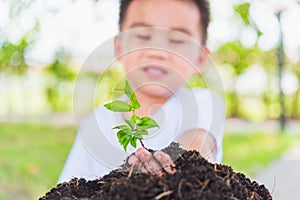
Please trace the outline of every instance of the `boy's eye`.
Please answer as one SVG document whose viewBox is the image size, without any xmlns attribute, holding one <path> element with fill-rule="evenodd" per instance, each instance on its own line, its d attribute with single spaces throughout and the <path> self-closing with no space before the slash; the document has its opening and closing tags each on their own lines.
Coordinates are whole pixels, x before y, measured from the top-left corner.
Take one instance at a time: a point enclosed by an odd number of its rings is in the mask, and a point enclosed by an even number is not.
<svg viewBox="0 0 300 200">
<path fill-rule="evenodd" d="M 150 36 L 146 35 L 143 35 L 140 34 L 136 35 L 137 38 L 141 40 L 150 40 Z"/>
<path fill-rule="evenodd" d="M 184 42 L 184 40 L 180 39 L 170 39 L 169 41 L 174 44 L 183 44 Z"/>
</svg>

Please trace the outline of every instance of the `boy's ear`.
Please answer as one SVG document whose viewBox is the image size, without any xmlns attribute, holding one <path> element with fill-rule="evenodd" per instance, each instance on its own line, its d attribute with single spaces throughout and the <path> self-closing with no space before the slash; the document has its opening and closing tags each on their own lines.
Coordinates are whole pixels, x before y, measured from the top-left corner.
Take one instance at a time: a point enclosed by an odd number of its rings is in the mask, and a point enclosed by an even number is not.
<svg viewBox="0 0 300 200">
<path fill-rule="evenodd" d="M 121 56 L 121 40 L 119 36 L 115 36 L 114 39 L 114 51 L 115 57 L 118 61 L 119 59 L 120 54 Z"/>
<path fill-rule="evenodd" d="M 201 72 L 203 72 L 203 68 L 204 68 L 207 62 L 209 54 L 210 54 L 210 52 L 207 46 L 205 46 L 201 49 L 200 54 L 198 58 L 199 70 Z"/>
</svg>

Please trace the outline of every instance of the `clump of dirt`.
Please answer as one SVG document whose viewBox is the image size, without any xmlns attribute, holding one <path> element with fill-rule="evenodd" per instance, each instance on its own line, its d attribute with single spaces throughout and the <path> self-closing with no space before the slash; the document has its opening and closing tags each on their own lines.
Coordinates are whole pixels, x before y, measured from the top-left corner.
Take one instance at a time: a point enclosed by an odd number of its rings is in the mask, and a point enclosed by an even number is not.
<svg viewBox="0 0 300 200">
<path fill-rule="evenodd" d="M 267 200 L 272 199 L 271 195 L 264 185 L 260 185 L 246 177 L 242 174 L 233 172 L 232 168 L 228 166 L 210 163 L 206 160 L 196 151 L 186 151 L 180 148 L 174 142 L 168 147 L 164 151 L 170 154 L 176 165 L 176 173 L 172 174 L 165 174 L 160 177 L 147 173 L 140 173 L 135 169 L 129 168 L 125 164 L 121 169 L 113 170 L 108 174 L 97 180 L 87 181 L 84 179 L 75 179 L 58 185 L 50 191 L 43 197 L 39 200 L 66 200 L 75 199 L 86 200 L 103 199 L 107 200 L 136 199 L 165 199 L 183 199 L 187 200 L 194 199 L 204 200 L 208 199 L 221 200 L 231 199 L 234 200 L 238 199 L 257 200 Z"/>
</svg>

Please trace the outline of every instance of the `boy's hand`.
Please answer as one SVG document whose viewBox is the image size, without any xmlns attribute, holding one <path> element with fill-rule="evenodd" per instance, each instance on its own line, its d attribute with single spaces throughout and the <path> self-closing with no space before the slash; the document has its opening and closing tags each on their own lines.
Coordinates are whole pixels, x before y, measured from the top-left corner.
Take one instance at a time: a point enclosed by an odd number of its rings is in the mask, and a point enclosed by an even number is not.
<svg viewBox="0 0 300 200">
<path fill-rule="evenodd" d="M 144 148 L 139 148 L 135 153 L 135 155 L 132 155 L 128 160 L 128 164 L 137 166 L 141 171 L 141 172 L 146 173 L 156 174 L 158 176 L 162 176 L 165 172 L 173 174 L 176 170 L 174 169 L 175 165 L 170 156 L 164 152 L 162 151 L 156 151 L 152 154 Z"/>
</svg>

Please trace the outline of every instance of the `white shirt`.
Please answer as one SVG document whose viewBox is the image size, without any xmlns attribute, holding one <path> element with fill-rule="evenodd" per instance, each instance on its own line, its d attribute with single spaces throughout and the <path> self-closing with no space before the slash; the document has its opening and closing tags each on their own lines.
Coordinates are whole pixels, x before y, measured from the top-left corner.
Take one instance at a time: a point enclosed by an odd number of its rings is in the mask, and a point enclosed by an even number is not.
<svg viewBox="0 0 300 200">
<path fill-rule="evenodd" d="M 158 150 L 167 147 L 173 141 L 178 141 L 178 137 L 183 133 L 189 130 L 196 129 L 203 129 L 209 132 L 214 138 L 216 142 L 216 152 L 212 162 L 220 163 L 222 159 L 222 146 L 223 130 L 225 119 L 225 114 L 224 101 L 216 94 L 207 89 L 199 88 L 190 89 L 186 88 L 182 88 L 174 95 L 157 111 L 151 117 L 159 124 L 160 128 L 154 128 L 149 130 L 149 135 L 145 136 L 143 142 L 147 148 Z M 107 174 L 112 170 L 117 168 L 124 163 L 126 157 L 136 150 L 129 145 L 126 154 L 117 139 L 116 131 L 111 129 L 118 125 L 125 124 L 122 117 L 122 113 L 115 113 L 106 109 L 104 106 L 100 106 L 90 113 L 82 122 L 76 138 L 58 182 L 68 181 L 74 177 L 92 180 Z"/>
</svg>

